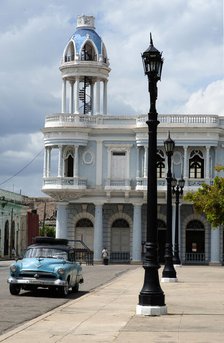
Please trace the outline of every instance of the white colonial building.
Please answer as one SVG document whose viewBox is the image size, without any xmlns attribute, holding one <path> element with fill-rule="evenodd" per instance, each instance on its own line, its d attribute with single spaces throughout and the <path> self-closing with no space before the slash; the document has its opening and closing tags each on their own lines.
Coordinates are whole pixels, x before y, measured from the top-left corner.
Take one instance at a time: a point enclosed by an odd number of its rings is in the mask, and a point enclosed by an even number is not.
<svg viewBox="0 0 224 343">
<path fill-rule="evenodd" d="M 107 115 L 107 85 L 110 69 L 105 45 L 95 30 L 93 17 L 79 16 L 77 27 L 63 53 L 60 69 L 62 78 L 62 105 L 60 113 L 47 115 L 43 131 L 45 150 L 43 184 L 42 191 L 57 201 L 57 212 L 56 235 L 71 240 L 80 239 L 94 251 L 94 261 L 100 261 L 102 248 L 107 246 L 111 262 L 139 262 L 142 258 L 143 244 L 146 238 L 146 212 L 148 141 L 147 115 Z M 166 226 L 166 159 L 163 142 L 167 139 L 168 131 L 176 146 L 173 158 L 173 170 L 177 179 L 183 174 L 185 181 L 184 193 L 198 188 L 203 182 L 212 183 L 216 173 L 213 166 L 223 164 L 224 150 L 224 117 L 216 115 L 200 115 L 165 114 L 159 115 L 158 138 L 158 161 L 157 165 L 158 185 L 158 223 L 159 257 L 163 261 Z M 181 199 L 179 223 L 180 256 L 182 263 L 223 263 L 223 231 L 217 228 L 212 230 L 205 217 L 195 212 L 191 204 L 185 202 Z"/>
</svg>

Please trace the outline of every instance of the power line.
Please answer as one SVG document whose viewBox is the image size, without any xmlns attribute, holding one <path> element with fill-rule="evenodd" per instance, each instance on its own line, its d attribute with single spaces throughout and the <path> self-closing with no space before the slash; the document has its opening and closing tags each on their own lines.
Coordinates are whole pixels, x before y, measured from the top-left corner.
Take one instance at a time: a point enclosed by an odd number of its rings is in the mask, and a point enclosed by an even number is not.
<svg viewBox="0 0 224 343">
<path fill-rule="evenodd" d="M 28 167 L 42 152 L 45 149 L 41 149 L 40 153 L 39 151 L 37 155 L 35 155 L 33 159 L 22 168 L 12 176 L 8 178 L 1 183 L 0 182 L 0 186 L 6 183 L 15 177 Z"/>
</svg>

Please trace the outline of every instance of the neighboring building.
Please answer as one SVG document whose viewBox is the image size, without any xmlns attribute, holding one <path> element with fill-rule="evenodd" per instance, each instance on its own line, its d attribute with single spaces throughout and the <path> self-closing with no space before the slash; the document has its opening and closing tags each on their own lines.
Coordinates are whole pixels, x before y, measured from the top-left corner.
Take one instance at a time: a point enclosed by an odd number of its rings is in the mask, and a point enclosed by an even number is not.
<svg viewBox="0 0 224 343">
<path fill-rule="evenodd" d="M 107 247 L 112 262 L 139 262 L 142 258 L 142 244 L 146 239 L 147 152 L 148 138 L 147 115 L 107 115 L 107 85 L 110 69 L 105 46 L 102 40 L 95 31 L 93 17 L 81 16 L 76 29 L 64 51 L 60 68 L 62 79 L 62 105 L 61 112 L 47 116 L 43 130 L 45 149 L 43 185 L 42 191 L 53 198 L 57 203 L 56 236 L 71 239 L 82 239 L 94 252 L 94 261 L 100 261 L 102 248 Z M 197 115 L 165 114 L 159 115 L 158 138 L 158 160 L 157 164 L 158 186 L 158 232 L 160 261 L 163 257 L 166 225 L 166 173 L 167 165 L 163 143 L 168 138 L 168 130 L 176 145 L 173 161 L 173 167 L 176 178 L 180 178 L 182 173 L 185 180 L 184 192 L 195 190 L 204 182 L 211 184 L 216 174 L 214 166 L 223 163 L 224 117 L 216 115 Z M 223 229 L 212 230 L 204 216 L 197 214 L 191 204 L 182 202 L 180 209 L 180 256 L 183 263 L 223 263 Z"/>
<path fill-rule="evenodd" d="M 56 227 L 56 205 L 55 201 L 51 198 L 47 197 L 34 197 L 36 198 L 31 198 L 33 210 L 34 208 L 38 214 L 39 218 L 39 229 L 43 228 L 43 226 Z"/>
<path fill-rule="evenodd" d="M 37 213 L 30 208 L 30 201 L 28 197 L 12 192 L 4 190 L 0 190 L 0 258 L 12 258 L 16 255 L 20 255 L 28 245 L 32 242 L 32 238 L 39 234 L 39 221 Z"/>
</svg>

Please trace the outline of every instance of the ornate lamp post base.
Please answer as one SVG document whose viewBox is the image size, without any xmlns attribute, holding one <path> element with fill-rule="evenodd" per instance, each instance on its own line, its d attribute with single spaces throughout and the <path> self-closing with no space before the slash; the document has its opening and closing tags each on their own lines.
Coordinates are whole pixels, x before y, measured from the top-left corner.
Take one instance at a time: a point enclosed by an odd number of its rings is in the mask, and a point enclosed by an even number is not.
<svg viewBox="0 0 224 343">
<path fill-rule="evenodd" d="M 178 279 L 176 278 L 162 277 L 161 280 L 161 282 L 165 283 L 174 282 L 178 282 Z"/>
<path fill-rule="evenodd" d="M 167 314 L 167 309 L 166 305 L 164 306 L 147 306 L 137 305 L 136 308 L 136 313 L 137 315 L 154 316 L 158 316 Z"/>
</svg>

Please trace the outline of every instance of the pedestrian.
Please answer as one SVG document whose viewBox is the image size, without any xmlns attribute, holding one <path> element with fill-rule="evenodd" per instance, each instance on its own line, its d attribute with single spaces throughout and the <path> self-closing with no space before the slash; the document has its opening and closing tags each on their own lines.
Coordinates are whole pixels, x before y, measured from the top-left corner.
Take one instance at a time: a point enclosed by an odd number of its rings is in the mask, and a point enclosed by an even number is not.
<svg viewBox="0 0 224 343">
<path fill-rule="evenodd" d="M 108 265 L 109 255 L 107 250 L 105 246 L 102 251 L 103 264 L 106 265 Z"/>
</svg>

